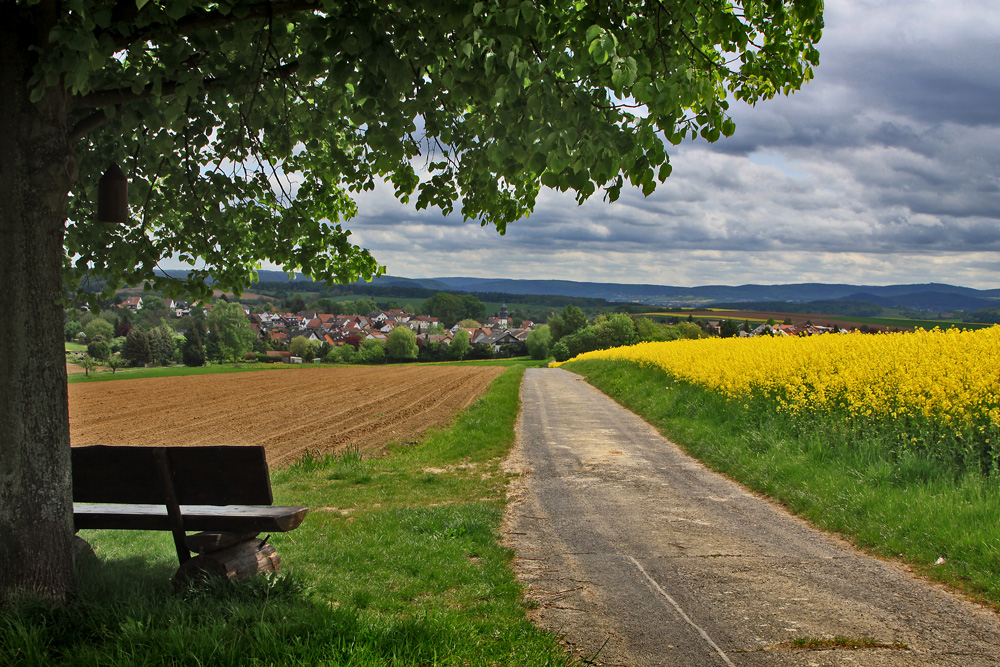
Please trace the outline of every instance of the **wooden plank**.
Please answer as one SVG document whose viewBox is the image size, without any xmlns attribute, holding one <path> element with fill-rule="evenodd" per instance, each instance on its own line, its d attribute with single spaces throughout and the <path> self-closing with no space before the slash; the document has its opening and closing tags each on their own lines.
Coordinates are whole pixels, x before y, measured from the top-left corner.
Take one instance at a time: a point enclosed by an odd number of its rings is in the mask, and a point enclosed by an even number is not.
<svg viewBox="0 0 1000 667">
<path fill-rule="evenodd" d="M 165 447 L 177 501 L 183 505 L 215 504 L 220 505 L 270 505 L 273 501 L 264 447 L 258 446 Z M 114 446 L 96 445 L 71 448 L 73 472 L 73 497 L 75 502 L 152 504 L 166 501 L 166 493 L 152 447 Z"/>
<path fill-rule="evenodd" d="M 192 531 L 263 532 L 283 532 L 295 529 L 300 525 L 307 511 L 306 507 L 274 506 L 244 506 L 182 505 L 180 509 L 183 517 L 185 530 Z M 117 505 L 74 503 L 74 520 L 76 529 L 99 529 L 172 530 L 166 506 L 155 504 L 135 504 Z"/>
<path fill-rule="evenodd" d="M 95 446 L 71 448 L 73 479 L 73 500 L 79 502 L 156 503 L 164 502 L 164 491 L 161 476 L 151 448 L 129 447 Z"/>
<path fill-rule="evenodd" d="M 214 504 L 219 505 L 272 505 L 273 499 L 265 451 L 261 446 L 200 446 L 196 447 L 167 447 L 170 464 L 174 474 L 174 485 L 179 501 L 182 505 Z"/>
</svg>

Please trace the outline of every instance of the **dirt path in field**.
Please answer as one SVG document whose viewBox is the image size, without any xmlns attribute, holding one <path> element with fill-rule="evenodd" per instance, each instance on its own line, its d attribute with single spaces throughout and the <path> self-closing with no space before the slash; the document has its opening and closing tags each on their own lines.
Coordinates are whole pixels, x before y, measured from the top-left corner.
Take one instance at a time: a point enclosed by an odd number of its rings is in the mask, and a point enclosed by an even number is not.
<svg viewBox="0 0 1000 667">
<path fill-rule="evenodd" d="M 449 423 L 454 416 L 482 394 L 493 379 L 505 369 L 497 367 L 449 366 L 390 366 L 301 369 L 131 380 L 69 385 L 71 442 L 74 446 L 98 444 L 137 445 L 189 445 L 254 444 L 266 446 L 269 465 L 276 466 L 296 461 L 306 452 L 328 452 L 354 448 L 364 451 L 378 450 L 390 443 L 413 441 L 429 428 Z"/>
<path fill-rule="evenodd" d="M 566 642 L 582 655 L 610 665 L 744 666 L 859 665 L 868 667 L 949 665 L 971 667 L 1000 665 L 1000 622 L 997 615 L 912 575 L 905 568 L 861 554 L 844 541 L 817 530 L 689 458 L 646 423 L 568 371 L 531 368 L 524 377 L 518 449 L 509 461 L 511 468 L 525 473 L 514 488 L 505 531 L 517 554 L 516 567 L 536 604 L 536 621 L 565 636 Z M 829 647 L 810 640 L 831 640 L 838 636 L 852 640 Z"/>
</svg>

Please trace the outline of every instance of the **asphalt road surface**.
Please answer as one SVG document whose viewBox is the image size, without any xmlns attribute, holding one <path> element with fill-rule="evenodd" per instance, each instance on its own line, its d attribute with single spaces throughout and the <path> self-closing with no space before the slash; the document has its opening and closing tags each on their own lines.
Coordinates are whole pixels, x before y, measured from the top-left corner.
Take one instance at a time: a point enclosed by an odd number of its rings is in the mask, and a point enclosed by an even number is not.
<svg viewBox="0 0 1000 667">
<path fill-rule="evenodd" d="M 558 369 L 530 369 L 524 376 L 518 446 L 509 463 L 523 474 L 513 488 L 506 529 L 522 582 L 527 583 L 536 621 L 564 636 L 569 647 L 600 664 L 640 666 L 847 665 L 873 666 L 950 665 L 965 667 L 1000 664 L 1000 618 L 993 611 L 974 605 L 908 572 L 903 566 L 861 554 L 844 541 L 817 530 L 689 458 L 646 423 L 571 373 Z M 822 646 L 818 641 L 843 637 L 838 646 Z"/>
</svg>

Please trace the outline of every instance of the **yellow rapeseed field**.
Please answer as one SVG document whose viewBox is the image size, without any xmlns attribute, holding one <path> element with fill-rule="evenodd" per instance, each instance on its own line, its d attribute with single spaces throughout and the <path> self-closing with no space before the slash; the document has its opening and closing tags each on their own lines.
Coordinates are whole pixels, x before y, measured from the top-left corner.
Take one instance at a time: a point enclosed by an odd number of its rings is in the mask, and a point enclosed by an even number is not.
<svg viewBox="0 0 1000 667">
<path fill-rule="evenodd" d="M 871 335 L 855 334 L 802 337 L 770 337 L 687 340 L 649 343 L 582 354 L 573 360 L 600 359 L 632 362 L 661 368 L 679 380 L 694 383 L 746 404 L 764 397 L 776 409 L 797 415 L 828 413 L 843 415 L 854 422 L 885 421 L 933 423 L 938 431 L 955 435 L 977 433 L 986 438 L 1000 426 L 1000 326 L 972 331 L 953 329 Z"/>
</svg>

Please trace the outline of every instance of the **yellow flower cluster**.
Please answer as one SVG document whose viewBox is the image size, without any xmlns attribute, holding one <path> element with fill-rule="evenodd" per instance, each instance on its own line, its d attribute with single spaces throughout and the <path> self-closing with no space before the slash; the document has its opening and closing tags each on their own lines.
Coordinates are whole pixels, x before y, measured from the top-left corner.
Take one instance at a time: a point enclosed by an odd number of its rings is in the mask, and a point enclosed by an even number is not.
<svg viewBox="0 0 1000 667">
<path fill-rule="evenodd" d="M 828 335 L 796 338 L 770 337 L 688 340 L 641 344 L 583 354 L 573 360 L 598 359 L 634 362 L 660 368 L 676 378 L 708 388 L 742 402 L 761 396 L 776 401 L 777 409 L 797 415 L 808 413 L 838 413 L 857 419 L 900 420 L 911 418 L 933 422 L 953 432 L 973 427 L 980 431 L 1000 427 L 1000 327 L 971 331 L 954 329 L 871 335 L 862 334 Z"/>
</svg>

